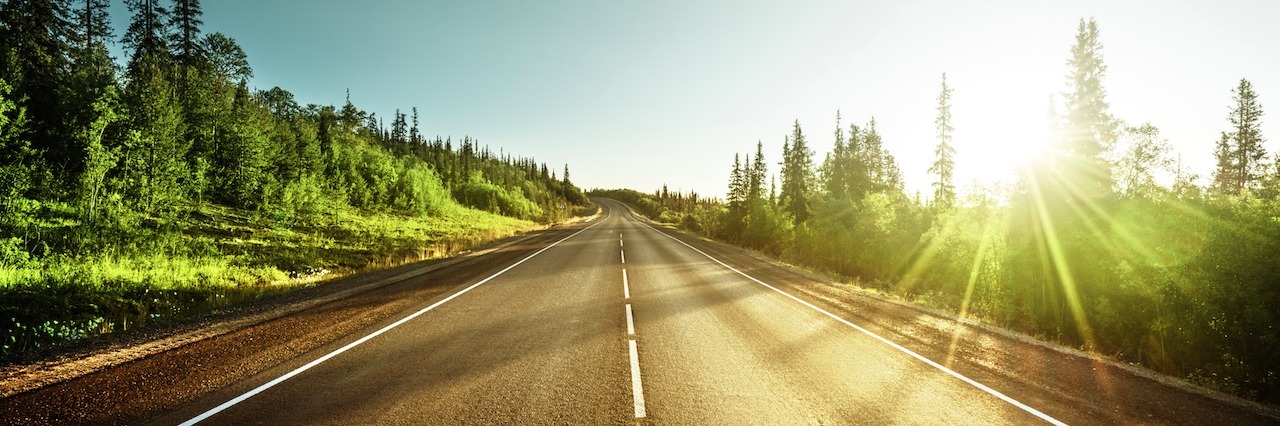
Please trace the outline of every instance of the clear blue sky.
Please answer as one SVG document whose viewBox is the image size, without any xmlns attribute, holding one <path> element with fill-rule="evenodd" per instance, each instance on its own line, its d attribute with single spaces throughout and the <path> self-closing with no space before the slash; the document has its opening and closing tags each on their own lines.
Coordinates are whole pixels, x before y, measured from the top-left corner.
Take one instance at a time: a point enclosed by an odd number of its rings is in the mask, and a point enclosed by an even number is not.
<svg viewBox="0 0 1280 426">
<path fill-rule="evenodd" d="M 1101 29 L 1108 74 L 1104 81 L 1115 115 L 1130 123 L 1155 123 L 1193 170 L 1207 177 L 1213 165 L 1211 150 L 1219 132 L 1227 130 L 1232 87 L 1243 77 L 1251 79 L 1264 107 L 1275 106 L 1263 122 L 1270 152 L 1280 145 L 1280 2 L 1268 0 L 1200 1 L 906 1 L 884 2 L 810 1 L 435 2 L 408 0 L 337 1 L 220 0 L 204 2 L 204 32 L 225 32 L 243 45 L 256 75 L 250 84 L 262 89 L 280 86 L 295 93 L 300 103 L 341 104 L 347 88 L 357 106 L 387 118 L 396 109 L 419 108 L 423 130 L 430 135 L 476 137 L 489 146 L 540 159 L 557 168 L 568 162 L 575 182 L 584 187 L 672 188 L 722 196 L 734 153 L 752 151 L 757 140 L 764 141 L 768 161 L 775 163 L 793 120 L 800 119 L 819 160 L 831 146 L 835 111 L 840 109 L 846 124 L 875 117 L 889 149 L 899 158 L 910 190 L 927 190 L 930 178 L 925 172 L 932 157 L 934 112 L 940 73 L 947 72 L 954 91 L 959 183 L 1008 177 L 1011 160 L 1023 157 L 1044 141 L 1049 94 L 1063 91 L 1068 53 L 1079 18 L 1094 16 Z M 114 24 L 123 29 L 129 18 L 118 4 Z"/>
</svg>

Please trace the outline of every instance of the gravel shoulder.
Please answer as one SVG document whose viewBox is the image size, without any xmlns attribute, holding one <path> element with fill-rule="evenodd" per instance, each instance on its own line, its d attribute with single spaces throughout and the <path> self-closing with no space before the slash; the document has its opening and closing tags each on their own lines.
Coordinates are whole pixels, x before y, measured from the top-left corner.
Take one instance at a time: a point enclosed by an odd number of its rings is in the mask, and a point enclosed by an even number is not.
<svg viewBox="0 0 1280 426">
<path fill-rule="evenodd" d="M 450 258 L 425 261 L 331 280 L 316 286 L 247 303 L 225 311 L 170 326 L 102 336 L 64 346 L 35 360 L 0 365 L 0 424 L 112 424 L 137 423 L 242 378 L 394 314 L 416 302 L 437 296 L 521 255 L 544 242 L 577 227 L 576 221 L 492 242 Z"/>
</svg>

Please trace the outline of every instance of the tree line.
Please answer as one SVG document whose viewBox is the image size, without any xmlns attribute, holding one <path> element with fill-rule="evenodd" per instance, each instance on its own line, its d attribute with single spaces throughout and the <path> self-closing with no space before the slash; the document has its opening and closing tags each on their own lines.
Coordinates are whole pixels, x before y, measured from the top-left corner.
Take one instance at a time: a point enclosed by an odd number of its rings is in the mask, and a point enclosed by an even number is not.
<svg viewBox="0 0 1280 426">
<path fill-rule="evenodd" d="M 569 179 L 567 165 L 560 178 L 542 162 L 491 150 L 474 139 L 428 138 L 420 128 L 416 107 L 410 115 L 396 111 L 388 128 L 384 120 L 347 102 L 340 107 L 299 103 L 285 89 L 252 90 L 247 83 L 254 73 L 242 48 L 229 35 L 204 31 L 199 0 L 125 0 L 130 13 L 128 29 L 119 37 L 113 35 L 107 0 L 7 0 L 0 7 L 0 238 L 4 263 L 61 252 L 101 248 L 124 222 L 168 223 L 212 203 L 244 209 L 292 223 L 346 206 L 364 210 L 413 214 L 445 214 L 458 204 L 524 219 L 551 221 L 568 214 L 566 207 L 587 202 Z M 119 63 L 108 52 L 117 43 L 129 56 Z M 75 226 L 48 226 L 51 217 Z"/>
<path fill-rule="evenodd" d="M 1263 109 L 1249 79 L 1235 83 L 1226 127 L 1217 141 L 1206 141 L 1204 154 L 1213 154 L 1218 166 L 1207 182 L 1184 169 L 1155 124 L 1129 124 L 1111 114 L 1103 82 L 1106 72 L 1098 26 L 1092 19 L 1080 21 L 1070 53 L 1067 88 L 1054 102 L 1049 121 L 1055 136 L 1050 148 L 1024 168 L 1018 181 L 1006 189 L 979 187 L 960 195 L 954 182 L 956 125 L 951 117 L 953 82 L 942 76 L 936 107 L 934 160 L 928 170 L 933 179 L 929 200 L 905 192 L 901 171 L 872 120 L 844 127 L 837 112 L 831 151 L 815 161 L 811 137 L 795 122 L 785 140 L 778 173 L 772 173 L 760 142 L 753 153 L 735 155 L 725 202 L 681 203 L 663 193 L 613 192 L 655 217 L 719 239 L 755 249 L 913 299 L 1047 339 L 1113 356 L 1203 385 L 1275 404 L 1280 397 L 1280 264 L 1280 166 L 1280 155 L 1268 155 L 1260 128 Z"/>
</svg>

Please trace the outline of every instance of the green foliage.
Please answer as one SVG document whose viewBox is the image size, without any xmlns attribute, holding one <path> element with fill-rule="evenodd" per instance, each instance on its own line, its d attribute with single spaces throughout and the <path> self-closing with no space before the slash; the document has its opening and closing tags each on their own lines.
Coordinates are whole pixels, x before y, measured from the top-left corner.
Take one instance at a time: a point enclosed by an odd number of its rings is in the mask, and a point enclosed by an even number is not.
<svg viewBox="0 0 1280 426">
<path fill-rule="evenodd" d="M 479 171 L 472 173 L 466 181 L 455 187 L 454 194 L 458 201 L 464 205 L 481 210 L 501 214 L 507 216 L 529 219 L 535 218 L 542 214 L 541 208 L 526 198 L 520 190 L 510 190 L 494 184 L 483 177 Z"/>
<path fill-rule="evenodd" d="M 262 289 L 297 287 L 296 279 L 318 270 L 351 269 L 445 255 L 486 240 L 583 213 L 588 200 L 569 179 L 567 164 L 560 180 L 548 174 L 546 164 L 491 151 L 468 136 L 459 143 L 421 135 L 415 107 L 411 129 L 405 115 L 397 112 L 391 133 L 348 100 L 340 112 L 333 106 L 298 105 L 291 93 L 278 87 L 254 92 L 246 84 L 253 71 L 243 50 L 232 38 L 218 32 L 201 36 L 199 1 L 182 0 L 171 11 L 155 0 L 127 0 L 132 17 L 122 39 L 129 61 L 122 71 L 107 54 L 112 39 L 104 0 L 78 2 L 74 22 L 67 20 L 66 2 L 41 0 L 0 3 L 0 336 L 0 356 L 94 334 L 113 331 L 156 318 L 197 314 L 275 291 Z"/>
<path fill-rule="evenodd" d="M 662 191 L 650 195 L 628 190 L 595 191 L 591 194 L 625 201 L 640 213 L 715 238 L 759 250 L 902 297 L 1073 346 L 1088 349 L 1232 393 L 1266 401 L 1280 401 L 1280 331 L 1274 326 L 1280 319 L 1280 263 L 1280 191 L 1262 190 L 1209 198 L 1174 166 L 1158 130 L 1150 124 L 1128 128 L 1111 161 L 1118 191 L 1085 198 L 1062 163 L 1031 166 L 1020 184 L 1008 192 L 978 189 L 949 208 L 926 207 L 906 196 L 896 180 L 896 165 L 879 140 L 873 122 L 836 137 L 836 147 L 824 162 L 809 220 L 795 226 L 783 208 L 766 200 L 752 202 L 745 187 L 752 169 L 737 158 L 731 178 L 730 202 L 673 203 Z M 1172 172 L 1172 188 L 1157 177 Z M 1075 161 L 1068 157 L 1049 158 L 1043 161 Z"/>
<path fill-rule="evenodd" d="M 1262 108 L 1251 82 L 1246 79 L 1241 79 L 1237 87 L 1233 89 L 1233 104 L 1229 118 L 1232 128 L 1231 132 L 1224 132 L 1215 152 L 1218 165 L 1215 175 L 1215 186 L 1222 194 L 1237 194 L 1246 190 L 1256 190 L 1264 180 L 1266 163 L 1265 139 L 1262 135 L 1260 119 L 1263 114 Z"/>
<path fill-rule="evenodd" d="M 928 171 L 938 177 L 934 184 L 934 204 L 943 208 L 948 208 L 954 205 L 956 195 L 953 180 L 955 161 L 955 151 L 951 144 L 954 128 L 951 123 L 951 98 L 953 89 L 947 83 L 945 72 L 942 76 L 941 90 L 938 98 L 937 117 L 935 121 L 937 139 L 939 143 L 935 149 L 935 160 Z M 841 141 L 837 141 L 838 146 Z"/>
</svg>

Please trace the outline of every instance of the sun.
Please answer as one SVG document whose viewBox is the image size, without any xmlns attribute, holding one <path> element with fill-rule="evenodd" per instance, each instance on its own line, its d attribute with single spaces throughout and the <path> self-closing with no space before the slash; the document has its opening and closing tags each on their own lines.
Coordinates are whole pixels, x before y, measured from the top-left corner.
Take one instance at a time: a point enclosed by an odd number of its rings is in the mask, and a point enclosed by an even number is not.
<svg viewBox="0 0 1280 426">
<path fill-rule="evenodd" d="M 1024 101 L 1025 96 L 1005 96 L 996 93 L 976 99 L 967 99 L 965 104 L 958 103 L 954 106 L 958 118 L 963 118 L 966 122 L 956 124 L 965 130 L 956 132 L 957 170 L 958 183 L 977 182 L 983 184 L 996 184 L 1014 182 L 1020 170 L 1048 151 L 1052 141 L 1052 131 L 1045 108 L 1026 108 L 1026 104 L 1014 100 Z"/>
</svg>

